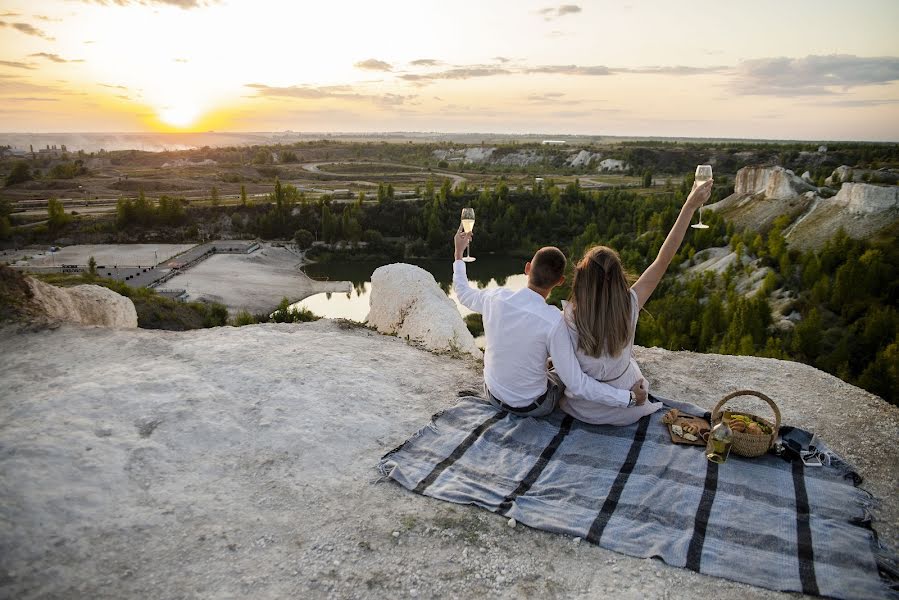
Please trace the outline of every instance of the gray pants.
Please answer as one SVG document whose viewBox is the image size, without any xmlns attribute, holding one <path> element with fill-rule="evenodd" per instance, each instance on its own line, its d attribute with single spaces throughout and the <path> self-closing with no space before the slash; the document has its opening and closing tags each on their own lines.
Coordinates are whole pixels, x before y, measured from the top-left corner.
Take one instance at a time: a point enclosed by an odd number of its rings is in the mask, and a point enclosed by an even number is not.
<svg viewBox="0 0 899 600">
<path fill-rule="evenodd" d="M 506 411 L 519 416 L 538 417 L 546 416 L 553 412 L 557 407 L 560 399 L 564 393 L 565 388 L 564 384 L 559 378 L 553 369 L 546 374 L 548 379 L 546 393 L 534 401 L 529 405 L 522 407 L 512 407 L 493 396 L 485 384 L 485 395 L 488 401 L 497 409 Z"/>
</svg>

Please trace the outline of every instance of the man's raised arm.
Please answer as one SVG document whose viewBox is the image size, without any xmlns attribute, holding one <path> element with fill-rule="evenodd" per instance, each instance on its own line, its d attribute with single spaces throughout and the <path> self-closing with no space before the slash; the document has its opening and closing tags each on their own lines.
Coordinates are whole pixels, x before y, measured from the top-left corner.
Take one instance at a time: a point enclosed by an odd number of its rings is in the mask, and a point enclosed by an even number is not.
<svg viewBox="0 0 899 600">
<path fill-rule="evenodd" d="M 453 288 L 461 304 L 470 310 L 479 313 L 483 312 L 485 297 L 484 291 L 475 289 L 470 286 L 467 277 L 465 262 L 461 260 L 464 250 L 472 238 L 472 234 L 464 232 L 460 224 L 460 227 L 454 238 Z"/>
</svg>

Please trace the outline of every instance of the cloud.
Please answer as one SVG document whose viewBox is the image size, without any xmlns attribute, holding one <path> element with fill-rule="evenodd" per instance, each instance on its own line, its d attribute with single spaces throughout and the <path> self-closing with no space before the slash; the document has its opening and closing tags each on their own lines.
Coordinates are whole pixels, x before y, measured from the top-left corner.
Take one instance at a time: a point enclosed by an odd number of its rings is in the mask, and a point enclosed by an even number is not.
<svg viewBox="0 0 899 600">
<path fill-rule="evenodd" d="M 122 90 L 128 91 L 128 88 L 124 86 L 107 84 L 100 83 L 99 85 L 102 87 L 106 87 L 106 88 Z"/>
<path fill-rule="evenodd" d="M 443 62 L 438 60 L 432 59 L 418 59 L 411 61 L 411 65 L 415 66 L 428 67 L 434 67 L 439 66 L 443 64 Z"/>
<path fill-rule="evenodd" d="M 354 67 L 358 69 L 378 71 L 391 71 L 393 67 L 387 62 L 372 58 L 354 63 Z"/>
<path fill-rule="evenodd" d="M 536 67 L 526 68 L 525 73 L 548 74 L 581 75 L 594 76 L 605 76 L 614 74 L 614 71 L 608 67 L 600 65 L 594 66 L 562 65 L 545 65 Z"/>
<path fill-rule="evenodd" d="M 544 20 L 548 21 L 571 14 L 576 14 L 582 12 L 582 8 L 578 5 L 570 4 L 562 4 L 556 7 L 549 7 L 538 10 L 536 13 L 544 18 Z"/>
<path fill-rule="evenodd" d="M 49 36 L 41 30 L 27 23 L 9 23 L 4 21 L 0 21 L 0 27 L 10 27 L 28 35 L 32 35 L 53 41 L 55 38 Z"/>
<path fill-rule="evenodd" d="M 888 105 L 899 104 L 899 98 L 895 99 L 847 99 L 828 101 L 825 103 L 830 106 L 849 107 L 867 107 Z M 820 105 L 816 101 L 815 105 Z"/>
<path fill-rule="evenodd" d="M 500 56 L 495 56 L 497 57 L 493 57 L 493 60 L 500 63 L 505 64 L 511 61 L 511 59 L 506 57 Z"/>
<path fill-rule="evenodd" d="M 420 85 L 426 85 L 436 80 L 460 80 L 501 75 L 509 75 L 514 73 L 514 71 L 502 68 L 478 66 L 460 67 L 434 73 L 422 74 L 406 74 L 400 75 L 401 79 Z"/>
<path fill-rule="evenodd" d="M 324 86 L 292 86 L 282 87 L 270 86 L 263 84 L 254 83 L 244 85 L 256 91 L 256 97 L 287 98 L 306 100 L 323 100 L 328 99 L 343 100 L 355 102 L 366 102 L 385 107 L 392 107 L 399 106 L 415 98 L 415 95 L 403 95 L 390 93 L 377 95 L 359 93 L 351 86 L 346 85 Z"/>
<path fill-rule="evenodd" d="M 188 63 L 189 61 L 189 59 L 185 58 L 173 58 L 174 62 L 181 63 Z"/>
<path fill-rule="evenodd" d="M 0 14 L 0 17 L 14 17 L 21 16 L 21 14 L 19 13 L 11 12 L 8 12 Z"/>
<path fill-rule="evenodd" d="M 8 61 L 0 60 L 0 66 L 3 66 L 15 68 L 27 69 L 31 70 L 35 68 L 31 63 L 20 62 L 14 61 Z"/>
<path fill-rule="evenodd" d="M 50 53 L 41 52 L 28 55 L 31 57 L 37 57 L 44 58 L 53 62 L 58 63 L 79 63 L 85 61 L 82 59 L 65 59 L 56 54 Z"/>
<path fill-rule="evenodd" d="M 50 22 L 62 22 L 62 19 L 41 15 L 35 15 L 35 18 L 45 21 Z"/>
<path fill-rule="evenodd" d="M 682 76 L 718 73 L 729 71 L 729 67 L 722 66 L 700 67 L 679 66 L 653 66 L 634 68 L 622 68 L 614 69 L 614 73 L 643 74 L 673 75 Z"/>
<path fill-rule="evenodd" d="M 60 101 L 56 98 L 32 97 L 4 97 L 2 102 L 55 102 Z"/>
<path fill-rule="evenodd" d="M 55 93 L 53 94 L 66 93 L 61 88 L 39 84 L 36 84 L 22 78 L 6 75 L 0 75 L 0 94 Z"/>
<path fill-rule="evenodd" d="M 175 6 L 184 9 L 200 8 L 212 4 L 218 4 L 220 0 L 79 0 L 85 3 L 99 4 L 105 6 L 112 5 L 122 6 L 135 5 L 155 5 L 153 4 Z"/>
<path fill-rule="evenodd" d="M 801 58 L 777 57 L 745 60 L 736 67 L 735 87 L 738 93 L 746 95 L 766 95 L 787 97 L 836 95 L 835 88 L 846 90 L 854 87 L 885 84 L 899 80 L 899 56 L 864 57 L 834 54 L 830 55 L 811 55 Z"/>
</svg>

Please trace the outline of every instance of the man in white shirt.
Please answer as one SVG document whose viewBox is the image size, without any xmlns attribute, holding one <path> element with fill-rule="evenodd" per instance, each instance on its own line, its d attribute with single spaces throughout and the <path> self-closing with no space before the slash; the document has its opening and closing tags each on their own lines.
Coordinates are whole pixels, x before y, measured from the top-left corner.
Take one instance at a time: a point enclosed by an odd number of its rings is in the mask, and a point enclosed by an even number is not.
<svg viewBox="0 0 899 600">
<path fill-rule="evenodd" d="M 501 288 L 480 291 L 469 285 L 462 254 L 473 236 L 460 228 L 454 239 L 453 287 L 461 304 L 482 315 L 486 339 L 484 374 L 487 399 L 499 409 L 526 416 L 545 416 L 553 411 L 566 387 L 569 394 L 606 405 L 623 407 L 641 405 L 646 401 L 647 392 L 641 380 L 630 390 L 621 390 L 600 382 L 584 374 L 578 362 L 561 311 L 545 302 L 553 288 L 564 282 L 565 256 L 557 247 L 542 247 L 525 266 L 529 286 L 517 291 Z M 547 359 L 552 356 L 553 371 L 547 371 Z"/>
</svg>

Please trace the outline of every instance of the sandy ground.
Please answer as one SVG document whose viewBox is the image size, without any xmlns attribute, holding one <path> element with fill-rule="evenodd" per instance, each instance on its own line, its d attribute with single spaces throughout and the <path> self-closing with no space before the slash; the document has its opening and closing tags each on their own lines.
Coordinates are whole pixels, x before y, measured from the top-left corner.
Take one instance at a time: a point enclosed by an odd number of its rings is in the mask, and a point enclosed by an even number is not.
<svg viewBox="0 0 899 600">
<path fill-rule="evenodd" d="M 24 261 L 15 264 L 37 266 L 48 266 L 66 264 L 88 265 L 89 257 L 93 256 L 99 265 L 114 266 L 152 266 L 156 258 L 154 251 L 156 251 L 160 263 L 195 246 L 197 244 L 103 244 L 99 245 L 77 245 L 61 247 L 59 251 L 52 254 L 46 251 L 39 252 L 24 250 L 18 252 L 15 256 L 32 257 Z"/>
<path fill-rule="evenodd" d="M 414 494 L 390 482 L 377 482 L 377 459 L 427 423 L 431 414 L 454 403 L 457 391 L 477 388 L 480 378 L 478 362 L 433 355 L 362 328 L 344 329 L 336 322 L 266 325 L 181 332 L 64 328 L 24 335 L 0 330 L 0 345 L 18 349 L 0 357 L 0 598 L 540 598 L 712 598 L 730 600 L 797 598 L 621 555 L 565 537 L 523 527 L 509 528 L 503 518 L 473 507 L 453 505 Z M 896 542 L 899 409 L 808 366 L 765 359 L 637 350 L 655 391 L 710 406 L 724 392 L 743 386 L 764 390 L 780 402 L 787 422 L 811 428 L 859 464 L 871 490 L 884 499 L 879 528 L 883 538 Z"/>
<path fill-rule="evenodd" d="M 255 314 L 273 310 L 284 296 L 288 297 L 292 303 L 316 293 L 325 292 L 337 292 L 346 293 L 351 290 L 350 282 L 320 282 L 312 280 L 300 270 L 301 258 L 290 250 L 265 244 L 262 249 L 248 255 L 216 254 L 165 283 L 163 287 L 171 289 L 186 289 L 191 300 L 206 300 L 219 302 L 225 305 L 233 315 L 243 309 Z"/>
</svg>

